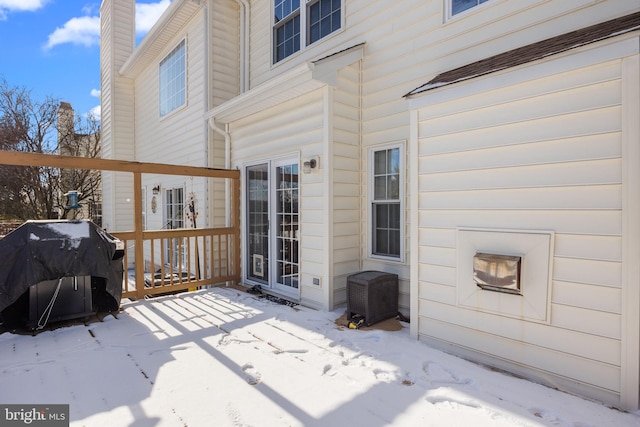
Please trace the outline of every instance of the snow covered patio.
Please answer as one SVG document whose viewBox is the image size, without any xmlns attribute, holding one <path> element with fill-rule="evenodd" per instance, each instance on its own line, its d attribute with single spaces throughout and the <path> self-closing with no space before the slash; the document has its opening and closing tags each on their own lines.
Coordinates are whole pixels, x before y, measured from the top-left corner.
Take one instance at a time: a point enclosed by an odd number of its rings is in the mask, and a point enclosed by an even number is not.
<svg viewBox="0 0 640 427">
<path fill-rule="evenodd" d="M 101 322 L 60 328 L 33 336 L 7 333 L 0 335 L 0 402 L 4 404 L 70 404 L 71 426 L 167 426 L 435 426 L 640 426 L 640 414 L 624 413 L 444 354 L 410 338 L 407 329 L 393 332 L 381 330 L 353 330 L 337 326 L 335 321 L 343 312 L 323 312 L 301 307 L 280 305 L 233 288 L 219 288 L 137 301 L 124 300 L 117 319 L 109 315 Z"/>
</svg>

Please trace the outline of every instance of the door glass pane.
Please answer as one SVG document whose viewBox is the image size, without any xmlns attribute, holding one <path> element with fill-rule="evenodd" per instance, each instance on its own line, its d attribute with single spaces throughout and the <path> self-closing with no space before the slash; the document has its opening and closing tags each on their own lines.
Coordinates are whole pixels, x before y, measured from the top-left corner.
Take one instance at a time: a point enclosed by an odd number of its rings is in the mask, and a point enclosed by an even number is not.
<svg viewBox="0 0 640 427">
<path fill-rule="evenodd" d="M 249 278 L 263 283 L 268 284 L 269 248 L 269 232 L 268 177 L 268 165 L 266 164 L 252 166 L 247 168 L 247 186 L 246 190 L 247 198 L 247 259 L 248 263 L 247 268 Z"/>
<path fill-rule="evenodd" d="M 298 257 L 299 211 L 298 164 L 289 164 L 276 167 L 276 226 L 277 233 L 276 238 L 277 257 L 276 280 L 277 284 L 296 289 L 299 287 Z"/>
<path fill-rule="evenodd" d="M 184 228 L 184 197 L 183 188 L 173 188 L 165 190 L 165 206 L 166 218 L 165 229 L 175 229 Z M 185 252 L 182 238 L 173 238 L 168 241 L 166 256 L 167 262 L 179 270 L 184 263 Z"/>
</svg>

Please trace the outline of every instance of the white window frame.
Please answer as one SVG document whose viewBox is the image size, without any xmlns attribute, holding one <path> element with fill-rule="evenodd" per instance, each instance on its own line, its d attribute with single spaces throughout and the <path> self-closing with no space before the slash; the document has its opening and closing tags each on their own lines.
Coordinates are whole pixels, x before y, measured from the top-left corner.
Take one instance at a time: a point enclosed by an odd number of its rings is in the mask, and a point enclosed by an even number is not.
<svg viewBox="0 0 640 427">
<path fill-rule="evenodd" d="M 158 63 L 158 108 L 160 118 L 164 118 L 173 112 L 186 106 L 187 100 L 187 43 L 185 37 Z M 169 76 L 170 81 L 166 82 L 165 75 L 175 73 L 174 67 L 177 63 L 176 56 L 182 50 L 182 71 L 178 70 L 178 74 L 173 76 Z M 171 101 L 181 94 L 181 103 L 176 103 Z M 167 84 L 180 86 L 164 90 Z"/>
<path fill-rule="evenodd" d="M 459 12 L 455 14 L 453 12 L 453 4 L 454 0 L 445 0 L 446 14 L 447 19 L 449 20 L 466 14 L 473 10 L 474 11 L 483 6 L 487 3 L 491 3 L 493 0 L 486 0 L 479 2 L 482 0 L 476 0 L 477 4 L 463 11 Z"/>
<path fill-rule="evenodd" d="M 311 43 L 310 40 L 310 17 L 309 9 L 322 0 L 300 0 L 300 8 L 292 12 L 277 23 L 275 20 L 275 0 L 271 0 L 271 37 L 272 65 L 276 65 L 281 63 L 305 50 L 306 48 L 319 42 L 344 30 L 345 22 L 345 0 L 340 0 L 340 27 L 326 35 Z M 276 52 L 276 30 L 280 27 L 296 17 L 300 16 L 300 49 L 277 61 Z"/>
<path fill-rule="evenodd" d="M 377 259 L 403 263 L 405 260 L 405 246 L 406 226 L 405 203 L 406 167 L 406 141 L 402 141 L 368 148 L 368 176 L 367 180 L 369 189 L 368 194 L 368 256 L 373 259 Z M 388 199 L 385 201 L 398 201 L 400 210 L 400 230 L 399 255 L 395 256 L 376 254 L 374 250 L 374 205 L 379 202 L 383 202 L 383 200 L 377 201 L 375 198 L 375 186 L 374 171 L 375 153 L 381 151 L 386 151 L 399 148 L 399 199 Z"/>
</svg>

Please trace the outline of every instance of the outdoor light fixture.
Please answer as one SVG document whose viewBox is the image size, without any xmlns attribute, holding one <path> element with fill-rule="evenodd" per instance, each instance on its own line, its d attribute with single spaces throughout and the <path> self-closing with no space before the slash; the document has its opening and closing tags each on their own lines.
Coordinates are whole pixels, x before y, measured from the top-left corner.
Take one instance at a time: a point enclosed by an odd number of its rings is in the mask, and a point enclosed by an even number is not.
<svg viewBox="0 0 640 427">
<path fill-rule="evenodd" d="M 306 174 L 310 173 L 312 170 L 317 168 L 319 163 L 319 160 L 317 156 L 314 156 L 303 162 L 303 173 Z"/>
<path fill-rule="evenodd" d="M 159 184 L 155 186 L 152 189 L 153 194 L 155 195 L 159 194 L 160 190 L 160 186 Z"/>
</svg>

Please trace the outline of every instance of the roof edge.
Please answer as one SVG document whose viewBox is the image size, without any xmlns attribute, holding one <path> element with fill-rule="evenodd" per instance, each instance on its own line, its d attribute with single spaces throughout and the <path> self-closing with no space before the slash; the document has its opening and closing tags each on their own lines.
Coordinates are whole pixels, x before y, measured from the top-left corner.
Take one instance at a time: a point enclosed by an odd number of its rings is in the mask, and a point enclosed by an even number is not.
<svg viewBox="0 0 640 427">
<path fill-rule="evenodd" d="M 431 90 L 469 80 L 489 74 L 518 66 L 561 53 L 583 46 L 640 30 L 640 12 L 635 13 L 582 28 L 494 55 L 439 74 L 426 83 L 405 94 L 405 98 Z"/>
<path fill-rule="evenodd" d="M 158 40 L 160 35 L 165 34 L 170 23 L 176 19 L 184 8 L 190 3 L 197 5 L 197 7 L 202 7 L 200 2 L 196 0 L 173 0 L 159 19 L 153 26 L 142 40 L 131 55 L 120 68 L 119 73 L 124 76 L 135 77 L 140 70 L 139 69 L 144 63 L 145 59 L 150 55 Z"/>
</svg>

